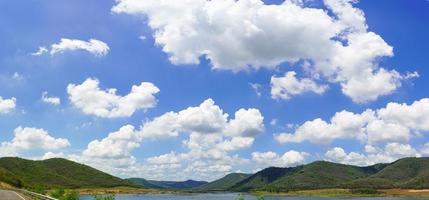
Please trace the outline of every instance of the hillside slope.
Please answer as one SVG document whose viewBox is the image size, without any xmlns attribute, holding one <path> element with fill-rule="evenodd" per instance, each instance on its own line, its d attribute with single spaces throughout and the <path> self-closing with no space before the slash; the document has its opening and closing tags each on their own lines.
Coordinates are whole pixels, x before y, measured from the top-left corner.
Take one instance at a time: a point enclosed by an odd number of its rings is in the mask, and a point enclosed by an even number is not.
<svg viewBox="0 0 429 200">
<path fill-rule="evenodd" d="M 29 188 L 33 187 L 52 188 L 56 188 L 60 187 L 67 188 L 83 188 L 124 186 L 134 186 L 127 181 L 121 179 L 100 171 L 88 166 L 64 159 L 56 158 L 41 161 L 37 161 L 8 157 L 6 158 L 0 158 L 0 180 L 9 184 L 20 187 L 20 186 Z"/>
<path fill-rule="evenodd" d="M 282 168 L 274 167 L 270 167 L 256 173 L 245 179 L 239 182 L 230 188 L 230 190 L 237 191 L 248 191 L 257 189 L 261 189 L 268 185 L 269 184 L 279 179 L 280 177 L 288 175 L 293 173 L 299 170 L 302 167 Z"/>
<path fill-rule="evenodd" d="M 387 164 L 379 164 L 372 166 L 364 167 L 360 167 L 329 162 L 323 161 L 317 161 L 309 164 L 290 168 L 277 168 L 273 167 L 265 169 L 242 181 L 231 187 L 229 190 L 238 191 L 250 191 L 254 190 L 277 191 L 303 190 L 310 189 L 319 189 L 344 187 L 346 183 L 368 177 L 379 172 L 387 166 Z"/>
<path fill-rule="evenodd" d="M 382 188 L 415 188 L 413 189 L 429 188 L 429 158 L 404 158 L 394 162 L 390 164 L 379 172 L 371 176 L 353 181 L 344 185 L 348 187 L 355 188 L 361 187 Z"/>
<path fill-rule="evenodd" d="M 202 185 L 207 184 L 207 182 L 203 181 L 188 180 L 186 181 L 160 181 L 148 180 L 141 178 L 132 178 L 128 179 L 125 179 L 132 183 L 142 186 L 146 188 L 159 189 L 186 189 L 198 187 Z"/>
<path fill-rule="evenodd" d="M 203 185 L 199 187 L 195 188 L 196 190 L 207 191 L 221 191 L 226 190 L 240 182 L 247 178 L 251 176 L 251 174 L 235 173 L 231 173 L 219 179 L 209 183 Z"/>
<path fill-rule="evenodd" d="M 323 161 L 317 161 L 304 166 L 299 170 L 294 173 L 284 176 L 280 177 L 272 183 L 266 186 L 267 189 L 298 190 L 312 189 L 335 188 L 340 187 L 343 183 L 362 178 L 367 177 L 378 172 L 382 168 L 379 166 L 360 167 L 329 162 Z"/>
</svg>

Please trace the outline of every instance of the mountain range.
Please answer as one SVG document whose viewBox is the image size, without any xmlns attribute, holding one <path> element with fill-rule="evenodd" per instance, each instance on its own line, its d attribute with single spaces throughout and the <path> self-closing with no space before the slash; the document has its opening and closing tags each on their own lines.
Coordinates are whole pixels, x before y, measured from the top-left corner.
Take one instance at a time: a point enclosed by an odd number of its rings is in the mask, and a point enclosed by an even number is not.
<svg viewBox="0 0 429 200">
<path fill-rule="evenodd" d="M 209 182 L 203 181 L 188 180 L 186 181 L 162 181 L 148 180 L 141 178 L 130 178 L 126 180 L 137 185 L 141 186 L 145 188 L 158 189 L 184 189 L 195 188 L 206 184 Z"/>
<path fill-rule="evenodd" d="M 140 178 L 121 179 L 88 166 L 64 159 L 56 158 L 40 161 L 36 161 L 17 158 L 0 158 L 0 182 L 7 183 L 16 187 L 33 188 L 37 187 L 48 188 L 104 188 L 122 186 L 140 188 L 165 189 L 166 190 L 177 189 L 196 192 L 219 191 L 237 191 L 241 192 L 254 191 L 285 192 L 289 191 L 315 189 L 344 188 L 354 189 L 359 188 L 381 189 L 394 188 L 409 188 L 416 189 L 429 188 L 429 158 L 404 158 L 391 163 L 380 164 L 364 167 L 341 164 L 324 161 L 318 161 L 304 165 L 286 168 L 270 167 L 253 174 L 233 173 L 212 182 L 188 180 L 183 182 L 177 181 L 157 181 Z"/>
</svg>

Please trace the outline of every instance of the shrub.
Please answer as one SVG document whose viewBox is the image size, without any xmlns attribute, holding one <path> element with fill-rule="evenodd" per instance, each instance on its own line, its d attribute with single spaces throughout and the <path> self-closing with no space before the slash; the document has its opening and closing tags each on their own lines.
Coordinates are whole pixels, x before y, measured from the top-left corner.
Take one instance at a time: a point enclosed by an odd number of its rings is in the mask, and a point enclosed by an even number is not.
<svg viewBox="0 0 429 200">
<path fill-rule="evenodd" d="M 94 200 L 115 200 L 115 195 L 94 195 L 93 198 L 94 196 Z"/>
<path fill-rule="evenodd" d="M 61 188 L 60 189 L 56 189 L 49 193 L 50 196 L 59 200 L 79 200 L 79 196 L 77 191 L 69 190 L 65 190 Z"/>
<path fill-rule="evenodd" d="M 380 194 L 380 192 L 378 190 L 369 188 L 360 188 L 356 189 L 352 189 L 351 192 L 353 194 Z"/>
<path fill-rule="evenodd" d="M 245 196 L 242 194 L 241 194 L 236 198 L 234 199 L 236 200 L 245 200 Z"/>
</svg>

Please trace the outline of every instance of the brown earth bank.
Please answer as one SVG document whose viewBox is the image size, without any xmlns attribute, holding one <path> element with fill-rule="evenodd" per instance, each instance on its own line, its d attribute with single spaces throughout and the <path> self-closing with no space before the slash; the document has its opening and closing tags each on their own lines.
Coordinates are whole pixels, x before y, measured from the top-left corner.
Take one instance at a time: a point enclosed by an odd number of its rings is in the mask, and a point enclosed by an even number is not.
<svg viewBox="0 0 429 200">
<path fill-rule="evenodd" d="M 282 196 L 300 196 L 323 197 L 429 197 L 429 189 L 391 189 L 373 190 L 372 189 L 370 193 L 366 193 L 361 191 L 357 191 L 350 189 L 317 189 L 313 190 L 308 190 L 296 191 L 275 193 L 267 192 L 257 192 L 251 193 L 256 195 L 273 196 L 279 195 Z"/>
<path fill-rule="evenodd" d="M 114 194 L 166 194 L 181 193 L 185 193 L 187 192 L 173 190 L 169 190 L 149 189 L 138 188 L 126 187 L 115 187 L 113 188 L 88 188 L 76 189 L 81 195 L 85 195 Z"/>
<path fill-rule="evenodd" d="M 268 196 L 299 196 L 322 197 L 429 197 L 429 189 L 394 189 L 372 190 L 371 194 L 365 194 L 365 192 L 348 189 L 317 189 L 313 190 L 308 190 L 285 192 L 276 193 L 268 192 L 253 192 L 249 194 Z M 118 187 L 114 188 L 94 188 L 78 189 L 79 194 L 84 195 L 107 194 L 185 194 L 192 193 L 192 191 L 178 190 L 169 190 L 147 189 L 140 189 L 125 187 Z"/>
</svg>

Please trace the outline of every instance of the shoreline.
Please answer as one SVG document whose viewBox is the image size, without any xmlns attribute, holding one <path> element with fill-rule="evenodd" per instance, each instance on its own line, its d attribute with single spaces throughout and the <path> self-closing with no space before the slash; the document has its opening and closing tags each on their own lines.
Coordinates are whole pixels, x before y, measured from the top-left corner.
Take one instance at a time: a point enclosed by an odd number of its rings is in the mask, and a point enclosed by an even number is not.
<svg viewBox="0 0 429 200">
<path fill-rule="evenodd" d="M 303 190 L 287 192 L 281 192 L 277 193 L 273 192 L 258 191 L 254 192 L 245 192 L 223 191 L 210 191 L 204 192 L 200 191 L 178 190 L 170 190 L 148 189 L 131 188 L 123 187 L 116 188 L 88 188 L 76 189 L 80 195 L 89 195 L 116 194 L 176 194 L 180 195 L 191 194 L 218 193 L 238 193 L 254 195 L 259 196 L 279 196 L 302 197 L 369 197 L 424 197 L 429 198 L 429 189 L 382 189 L 376 191 L 379 193 L 370 194 L 358 193 L 354 193 L 349 189 L 325 189 Z"/>
</svg>

